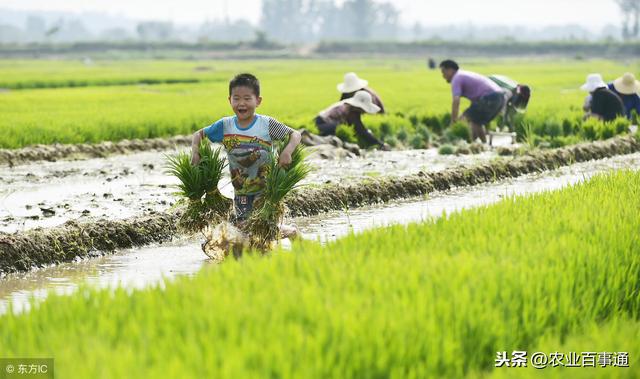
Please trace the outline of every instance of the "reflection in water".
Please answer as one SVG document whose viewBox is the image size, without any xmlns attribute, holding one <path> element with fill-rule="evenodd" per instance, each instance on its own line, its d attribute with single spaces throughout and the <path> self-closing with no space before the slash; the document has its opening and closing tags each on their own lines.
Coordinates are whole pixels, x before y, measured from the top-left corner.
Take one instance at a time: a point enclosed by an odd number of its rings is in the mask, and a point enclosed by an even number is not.
<svg viewBox="0 0 640 379">
<path fill-rule="evenodd" d="M 460 188 L 445 192 L 433 194 L 424 199 L 411 199 L 378 206 L 324 214 L 308 218 L 300 218 L 295 220 L 305 238 L 326 242 L 349 233 L 391 224 L 404 224 L 423 220 L 462 209 L 493 203 L 508 195 L 532 193 L 558 189 L 587 179 L 595 174 L 615 169 L 640 169 L 640 153 L 592 162 L 582 163 L 548 172 L 526 176 L 497 183 Z M 25 273 L 12 274 L 0 279 L 0 312 L 5 312 L 11 303 L 16 311 L 27 309 L 30 298 L 43 299 L 51 289 L 59 293 L 70 293 L 82 283 L 103 287 L 122 286 L 129 288 L 139 288 L 160 282 L 165 278 L 170 279 L 177 275 L 194 274 L 209 262 L 200 249 L 200 242 L 196 239 L 183 239 L 166 244 L 126 250 L 119 253 L 72 263 L 67 263 Z"/>
</svg>

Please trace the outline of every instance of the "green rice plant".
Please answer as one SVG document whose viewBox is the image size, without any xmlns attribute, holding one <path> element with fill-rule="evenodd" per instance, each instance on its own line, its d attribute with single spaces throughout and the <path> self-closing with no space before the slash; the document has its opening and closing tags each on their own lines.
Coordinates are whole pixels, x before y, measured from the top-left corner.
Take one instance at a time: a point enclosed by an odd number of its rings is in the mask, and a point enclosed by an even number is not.
<svg viewBox="0 0 640 379">
<path fill-rule="evenodd" d="M 459 140 L 462 140 L 467 142 L 471 142 L 471 134 L 470 130 L 469 125 L 463 122 L 456 122 L 448 128 L 445 132 L 445 134 L 449 142 L 455 142 Z"/>
<path fill-rule="evenodd" d="M 549 137 L 554 138 L 561 136 L 563 133 L 563 127 L 562 122 L 554 118 L 548 118 L 544 123 L 544 135 Z"/>
<path fill-rule="evenodd" d="M 536 138 L 535 140 L 536 135 L 533 129 L 533 128 L 532 124 L 525 124 L 524 127 L 523 141 L 525 145 L 526 145 L 528 149 L 532 149 L 535 148 L 536 144 Z"/>
<path fill-rule="evenodd" d="M 634 108 L 631 113 L 631 124 L 634 125 L 639 125 L 640 121 L 640 116 L 636 110 Z"/>
<path fill-rule="evenodd" d="M 558 148 L 570 145 L 573 145 L 582 142 L 582 139 L 578 136 L 574 135 L 571 135 L 567 136 L 561 136 L 556 138 L 548 139 L 551 148 Z"/>
<path fill-rule="evenodd" d="M 273 150 L 269 164 L 264 191 L 257 201 L 255 206 L 244 228 L 250 236 L 253 246 L 261 250 L 267 249 L 272 242 L 279 239 L 279 224 L 282 220 L 284 213 L 284 200 L 287 194 L 299 186 L 300 182 L 307 176 L 311 169 L 310 165 L 305 160 L 306 154 L 305 149 L 302 145 L 298 145 L 291 155 L 293 161 L 286 167 L 281 167 L 278 162 L 279 155 L 287 144 L 278 143 Z"/>
<path fill-rule="evenodd" d="M 582 124 L 582 119 L 580 115 L 566 115 L 562 122 L 563 135 L 566 136 L 573 135 L 579 133 L 581 122 Z"/>
<path fill-rule="evenodd" d="M 613 126 L 614 131 L 616 135 L 623 134 L 629 131 L 629 127 L 631 124 L 630 120 L 625 117 L 619 117 L 617 118 L 611 122 Z"/>
<path fill-rule="evenodd" d="M 392 136 L 385 138 L 384 142 L 388 144 L 393 148 L 396 148 L 401 146 L 401 145 L 397 137 L 393 136 Z"/>
<path fill-rule="evenodd" d="M 231 205 L 231 201 L 223 196 L 218 189 L 218 184 L 227 165 L 225 158 L 221 156 L 221 148 L 213 149 L 210 143 L 204 139 L 199 147 L 200 162 L 193 166 L 191 155 L 185 152 L 167 157 L 167 164 L 168 172 L 179 179 L 177 195 L 184 197 L 187 201 L 187 205 L 178 222 L 178 227 L 189 233 L 199 232 L 212 223 L 219 223 L 228 217 Z"/>
<path fill-rule="evenodd" d="M 616 126 L 613 121 L 611 122 L 601 122 L 598 126 L 598 128 L 596 134 L 596 138 L 600 140 L 608 139 L 614 137 L 616 134 Z"/>
<path fill-rule="evenodd" d="M 438 150 L 438 153 L 441 155 L 450 155 L 455 154 L 456 149 L 453 145 L 449 144 L 444 144 L 446 145 L 442 145 Z"/>
<path fill-rule="evenodd" d="M 342 141 L 350 143 L 358 143 L 358 139 L 354 130 L 353 127 L 346 125 L 339 125 L 336 129 L 336 136 L 342 140 Z"/>
<path fill-rule="evenodd" d="M 598 135 L 598 131 L 600 128 L 601 121 L 595 118 L 589 118 L 582 123 L 581 128 L 581 133 L 582 137 L 588 140 L 592 141 L 597 139 Z"/>
<path fill-rule="evenodd" d="M 7 60 L 0 61 L 0 88 L 59 87 L 54 89 L 0 90 L 0 148 L 18 148 L 35 144 L 70 143 L 93 143 L 126 139 L 164 137 L 189 134 L 231 113 L 224 94 L 230 77 L 240 71 L 255 72 L 264 83 L 264 91 L 269 101 L 262 106 L 265 113 L 275 115 L 286 124 L 297 127 L 310 124 L 318 112 L 337 100 L 335 91 L 317 90 L 341 79 L 347 68 L 367 78 L 379 93 L 389 111 L 387 115 L 364 116 L 364 124 L 375 132 L 394 134 L 406 147 L 418 125 L 426 125 L 433 134 L 441 136 L 449 125 L 451 101 L 450 86 L 439 75 L 425 75 L 421 60 L 380 59 L 374 66 L 367 59 L 278 60 L 258 61 L 252 60 L 220 61 L 140 60 L 102 61 L 86 66 L 82 62 L 39 60 Z M 607 77 L 613 77 L 624 71 L 638 71 L 638 59 L 624 64 L 608 61 L 569 62 L 539 61 L 526 63 L 509 60 L 493 61 L 475 60 L 464 64 L 466 68 L 482 74 L 501 73 L 516 78 L 523 78 L 535 89 L 534 98 L 526 114 L 517 116 L 514 124 L 518 137 L 522 138 L 522 123 L 533 123 L 535 132 L 541 136 L 545 134 L 544 122 L 550 117 L 562 122 L 564 136 L 579 133 L 578 127 L 584 95 L 577 87 L 584 81 L 584 73 L 596 68 Z M 348 141 L 357 142 L 352 133 L 339 130 Z M 132 84 L 144 82 L 165 84 L 146 85 Z M 462 109 L 467 108 L 467 101 L 463 100 Z M 65 87 L 72 85 L 88 85 L 84 87 Z M 386 123 L 385 130 L 375 130 Z M 299 105 L 291 108 L 292 101 Z"/>
<path fill-rule="evenodd" d="M 424 149 L 428 147 L 428 139 L 426 139 L 422 136 L 418 134 L 415 134 L 411 139 L 410 144 L 413 149 Z"/>
<path fill-rule="evenodd" d="M 404 129 L 400 129 L 397 134 L 397 139 L 402 142 L 404 143 L 407 142 L 408 138 L 408 134 L 406 130 Z"/>
</svg>

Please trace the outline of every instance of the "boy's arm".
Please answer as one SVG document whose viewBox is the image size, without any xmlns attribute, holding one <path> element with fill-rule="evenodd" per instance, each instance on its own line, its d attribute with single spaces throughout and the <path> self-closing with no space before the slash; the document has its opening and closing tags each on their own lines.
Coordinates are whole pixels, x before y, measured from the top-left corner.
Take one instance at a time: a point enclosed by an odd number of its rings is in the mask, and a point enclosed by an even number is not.
<svg viewBox="0 0 640 379">
<path fill-rule="evenodd" d="M 197 165 L 200 161 L 199 148 L 202 141 L 206 136 L 211 142 L 222 142 L 223 138 L 223 121 L 222 119 L 205 128 L 199 130 L 192 135 L 192 164 Z"/>
<path fill-rule="evenodd" d="M 289 142 L 282 151 L 279 156 L 278 164 L 282 167 L 284 167 L 290 164 L 292 160 L 291 155 L 301 140 L 301 134 L 297 131 L 285 125 L 273 118 L 269 117 L 269 133 L 272 139 L 277 140 L 282 140 L 288 136 L 289 136 Z"/>
<path fill-rule="evenodd" d="M 191 157 L 192 155 L 191 164 L 196 165 L 200 162 L 199 147 L 203 138 L 204 138 L 204 129 L 200 129 L 192 135 L 192 143 L 191 150 L 192 148 Z"/>
<path fill-rule="evenodd" d="M 291 163 L 292 159 L 291 155 L 301 140 L 301 133 L 293 129 L 289 136 L 289 141 L 287 145 L 280 154 L 279 158 L 279 162 L 278 162 L 281 167 L 287 166 Z"/>
</svg>

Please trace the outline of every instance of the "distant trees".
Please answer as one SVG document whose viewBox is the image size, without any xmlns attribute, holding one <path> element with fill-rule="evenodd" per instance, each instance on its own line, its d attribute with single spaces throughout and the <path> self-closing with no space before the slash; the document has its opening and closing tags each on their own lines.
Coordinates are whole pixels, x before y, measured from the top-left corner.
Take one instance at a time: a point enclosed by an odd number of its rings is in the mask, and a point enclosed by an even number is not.
<svg viewBox="0 0 640 379">
<path fill-rule="evenodd" d="M 625 40 L 633 39 L 637 39 L 640 35 L 640 0 L 615 0 L 619 7 L 623 15 L 622 35 Z"/>
<path fill-rule="evenodd" d="M 262 15 L 261 28 L 271 39 L 296 42 L 303 41 L 310 39 L 313 34 L 314 20 L 316 17 L 316 6 L 319 1 L 315 0 L 263 0 L 262 5 Z"/>
<path fill-rule="evenodd" d="M 265 31 L 269 37 L 275 40 L 287 42 L 298 42 L 316 40 L 333 40 L 337 39 L 346 40 L 394 39 L 398 29 L 399 11 L 389 2 L 376 2 L 372 0 L 345 0 L 340 6 L 333 0 L 263 0 L 262 10 L 261 29 Z"/>
<path fill-rule="evenodd" d="M 223 21 L 212 22 L 210 21 L 206 22 L 199 27 L 196 33 L 198 42 L 217 41 L 241 41 L 245 42 L 254 40 L 255 31 L 255 26 L 250 23 L 246 20 L 237 20 L 233 21 L 225 20 Z"/>
<path fill-rule="evenodd" d="M 46 25 L 45 20 L 40 17 L 33 16 L 29 16 L 26 21 L 26 31 L 29 37 L 29 38 L 36 39 L 43 38 L 45 34 L 46 30 Z"/>
<path fill-rule="evenodd" d="M 150 22 L 142 22 L 137 25 L 136 30 L 141 40 L 148 41 L 165 41 L 172 37 L 173 31 L 173 24 L 169 22 L 148 21 Z"/>
</svg>

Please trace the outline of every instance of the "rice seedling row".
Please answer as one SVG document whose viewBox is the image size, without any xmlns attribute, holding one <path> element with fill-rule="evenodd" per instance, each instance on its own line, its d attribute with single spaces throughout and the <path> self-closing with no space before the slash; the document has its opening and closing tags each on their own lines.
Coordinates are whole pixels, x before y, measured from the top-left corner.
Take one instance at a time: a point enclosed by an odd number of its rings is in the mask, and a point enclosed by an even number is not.
<svg viewBox="0 0 640 379">
<path fill-rule="evenodd" d="M 364 123 L 391 144 L 399 148 L 407 147 L 420 148 L 434 142 L 442 143 L 466 137 L 446 129 L 451 98 L 449 87 L 438 71 L 427 71 L 421 60 L 383 60 L 373 63 L 361 60 L 343 61 L 334 60 L 314 61 L 286 60 L 286 71 L 282 61 L 211 61 L 197 62 L 204 67 L 211 67 L 213 71 L 204 74 L 203 83 L 144 86 L 122 86 L 25 90 L 1 92 L 0 111 L 3 115 L 0 125 L 4 132 L 0 138 L 0 148 L 17 148 L 35 144 L 100 142 L 126 139 L 164 137 L 188 134 L 228 114 L 230 110 L 226 101 L 228 78 L 240 71 L 252 71 L 262 79 L 265 102 L 259 111 L 273 116 L 296 128 L 306 127 L 313 130 L 312 120 L 318 112 L 337 100 L 338 94 L 330 83 L 340 82 L 346 66 L 364 76 L 380 94 L 389 111 L 387 116 L 367 116 Z M 466 62 L 465 67 L 486 74 L 499 73 L 507 75 L 532 86 L 533 96 L 527 115 L 515 125 L 521 141 L 525 138 L 525 126 L 532 125 L 537 139 L 534 144 L 558 146 L 586 139 L 600 139 L 619 132 L 619 126 L 584 125 L 580 120 L 581 108 L 585 94 L 577 89 L 587 72 L 599 71 L 607 78 L 617 77 L 623 71 L 637 71 L 638 63 L 621 64 L 608 61 L 561 62 L 482 61 L 475 60 Z M 169 61 L 159 66 L 161 70 L 194 71 L 193 63 Z M 11 70 L 12 60 L 0 68 L 0 73 L 28 83 L 30 76 Z M 355 141 L 350 128 L 339 128 L 338 135 L 345 140 Z M 138 71 L 155 71 L 153 63 L 137 62 Z M 61 62 L 51 69 L 63 76 L 70 74 Z M 42 69 L 37 63 L 31 63 L 33 72 Z"/>
</svg>

